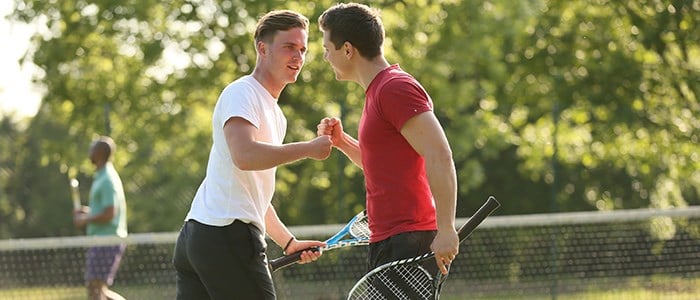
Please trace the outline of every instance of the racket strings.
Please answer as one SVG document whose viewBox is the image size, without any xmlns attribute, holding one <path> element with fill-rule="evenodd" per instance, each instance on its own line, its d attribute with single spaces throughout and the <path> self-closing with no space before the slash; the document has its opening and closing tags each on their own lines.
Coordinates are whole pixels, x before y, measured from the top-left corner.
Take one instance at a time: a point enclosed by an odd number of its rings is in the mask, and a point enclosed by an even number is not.
<svg viewBox="0 0 700 300">
<path fill-rule="evenodd" d="M 351 235 L 359 239 L 369 239 L 371 234 L 369 227 L 368 220 L 366 216 L 363 217 L 358 219 L 351 225 L 351 226 L 349 230 Z"/>
<path fill-rule="evenodd" d="M 435 278 L 424 268 L 419 265 L 422 260 L 432 257 L 434 253 L 429 253 L 410 259 L 400 260 L 383 265 L 372 270 L 356 283 L 348 295 L 348 299 L 436 299 L 447 275 L 442 276 L 438 272 Z M 460 242 L 465 240 L 480 223 L 497 208 L 501 205 L 492 195 L 458 231 Z"/>
<path fill-rule="evenodd" d="M 432 278 L 426 270 L 419 266 L 414 264 L 407 265 L 397 265 L 377 273 L 365 278 L 364 282 L 358 283 L 347 299 L 366 299 L 370 300 L 377 299 L 435 299 L 435 293 L 432 282 Z"/>
</svg>

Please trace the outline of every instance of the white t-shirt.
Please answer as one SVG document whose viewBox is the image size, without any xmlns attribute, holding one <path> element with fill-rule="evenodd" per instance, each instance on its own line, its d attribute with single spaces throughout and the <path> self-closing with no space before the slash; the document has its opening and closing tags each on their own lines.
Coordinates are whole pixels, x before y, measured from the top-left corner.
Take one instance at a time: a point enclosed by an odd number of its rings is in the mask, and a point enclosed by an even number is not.
<svg viewBox="0 0 700 300">
<path fill-rule="evenodd" d="M 213 143 L 210 154 L 205 178 L 197 191 L 185 220 L 194 219 L 201 223 L 214 226 L 223 226 L 231 224 L 237 219 L 254 225 L 265 233 L 264 216 L 270 205 L 275 188 L 275 176 L 276 168 L 254 171 L 243 171 L 236 167 L 232 160 L 223 130 L 224 125 L 231 117 L 240 117 L 248 121 L 258 129 L 255 137 L 257 141 L 278 145 L 282 145 L 286 130 L 287 122 L 275 98 L 252 76 L 247 75 L 229 84 L 221 93 L 215 107 L 212 120 L 213 132 Z"/>
</svg>

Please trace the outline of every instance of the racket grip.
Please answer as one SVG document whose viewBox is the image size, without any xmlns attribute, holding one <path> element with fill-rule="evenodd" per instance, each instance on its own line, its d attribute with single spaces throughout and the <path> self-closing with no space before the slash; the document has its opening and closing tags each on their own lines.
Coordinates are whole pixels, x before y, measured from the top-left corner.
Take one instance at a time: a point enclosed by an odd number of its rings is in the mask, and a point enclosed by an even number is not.
<svg viewBox="0 0 700 300">
<path fill-rule="evenodd" d="M 269 266 L 271 273 L 277 270 L 288 266 L 297 263 L 301 258 L 302 252 L 307 251 L 312 251 L 316 252 L 320 250 L 316 247 L 308 248 L 304 250 L 293 253 L 289 255 L 283 256 L 269 261 Z"/>
</svg>

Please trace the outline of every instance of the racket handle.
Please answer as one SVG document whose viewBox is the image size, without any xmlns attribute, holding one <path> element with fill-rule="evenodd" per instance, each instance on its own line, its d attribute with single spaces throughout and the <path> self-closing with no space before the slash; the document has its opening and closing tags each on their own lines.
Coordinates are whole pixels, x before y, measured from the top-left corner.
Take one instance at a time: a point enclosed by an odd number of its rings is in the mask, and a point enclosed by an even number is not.
<svg viewBox="0 0 700 300">
<path fill-rule="evenodd" d="M 468 238 L 471 234 L 481 223 L 487 217 L 496 209 L 501 205 L 494 196 L 490 196 L 487 200 L 474 214 L 458 231 L 459 238 L 461 242 Z"/>
<path fill-rule="evenodd" d="M 77 179 L 73 178 L 72 177 L 70 181 L 73 206 L 74 211 L 75 210 L 79 210 L 81 205 L 80 201 L 79 188 L 79 183 Z"/>
<path fill-rule="evenodd" d="M 300 251 L 269 261 L 269 266 L 271 273 L 277 270 L 288 266 L 297 263 L 301 258 L 302 252 L 307 251 L 312 251 L 316 252 L 320 250 L 316 247 L 308 248 L 304 250 Z"/>
</svg>

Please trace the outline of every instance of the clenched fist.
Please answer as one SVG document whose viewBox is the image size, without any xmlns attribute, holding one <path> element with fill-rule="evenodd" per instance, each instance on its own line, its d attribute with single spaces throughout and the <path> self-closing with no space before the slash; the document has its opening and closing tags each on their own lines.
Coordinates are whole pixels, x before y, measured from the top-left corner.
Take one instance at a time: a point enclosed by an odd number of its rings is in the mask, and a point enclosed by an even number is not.
<svg viewBox="0 0 700 300">
<path fill-rule="evenodd" d="M 322 135 L 324 136 L 319 136 L 308 142 L 311 147 L 308 156 L 311 158 L 318 160 L 323 160 L 329 157 L 330 153 L 332 149 L 331 137 L 326 135 Z"/>
</svg>

